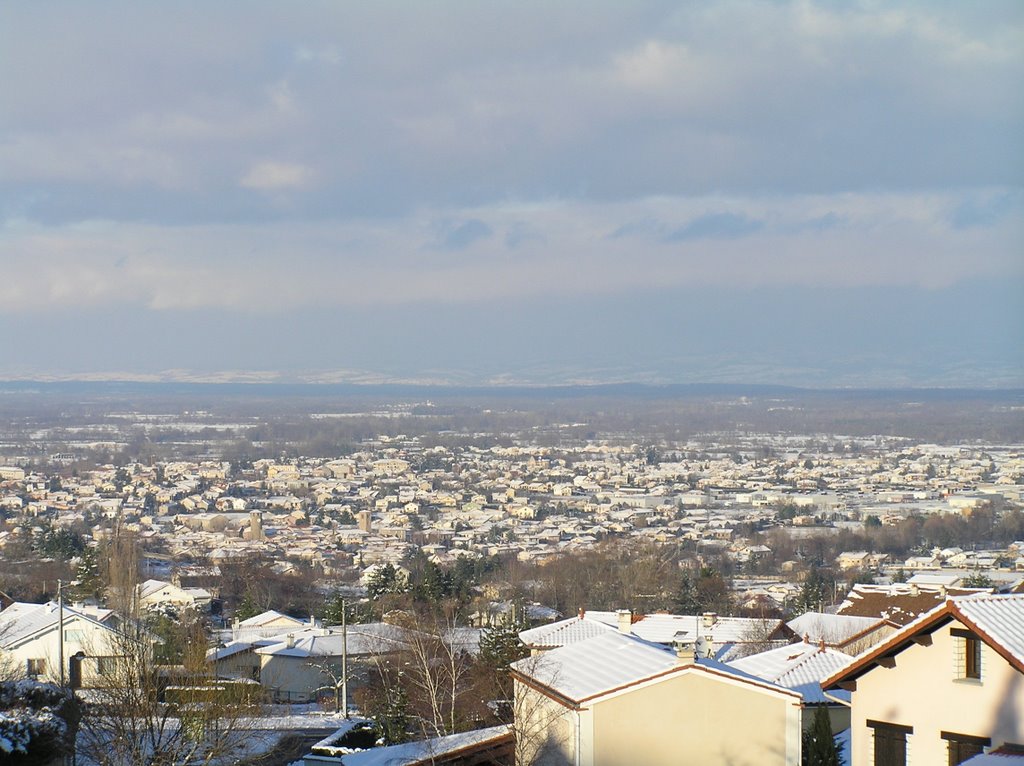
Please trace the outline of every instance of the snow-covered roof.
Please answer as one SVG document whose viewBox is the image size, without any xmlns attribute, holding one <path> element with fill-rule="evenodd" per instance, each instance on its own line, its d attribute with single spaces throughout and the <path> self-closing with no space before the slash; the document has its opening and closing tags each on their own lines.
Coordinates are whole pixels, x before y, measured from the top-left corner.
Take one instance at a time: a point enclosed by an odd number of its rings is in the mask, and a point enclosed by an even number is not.
<svg viewBox="0 0 1024 766">
<path fill-rule="evenodd" d="M 42 604 L 16 602 L 0 613 L 0 647 L 10 647 L 43 631 L 55 628 L 59 620 L 59 605 L 53 602 Z M 109 631 L 113 630 L 110 626 L 65 606 L 63 618 L 65 626 L 72 620 L 84 620 Z"/>
<path fill-rule="evenodd" d="M 431 764 L 441 757 L 450 757 L 465 749 L 479 747 L 488 743 L 506 738 L 511 734 L 511 726 L 501 725 L 431 739 L 365 750 L 343 756 L 340 762 L 344 766 L 419 766 L 419 764 Z"/>
<path fill-rule="evenodd" d="M 616 628 L 587 616 L 581 617 L 574 617 L 546 625 L 540 626 L 520 632 L 519 636 L 525 645 L 533 647 L 557 647 L 571 644 L 607 633 L 615 631 Z"/>
<path fill-rule="evenodd" d="M 773 649 L 729 662 L 730 666 L 801 693 L 806 703 L 823 703 L 828 701 L 822 693 L 820 682 L 849 663 L 851 656 L 830 647 L 803 642 Z"/>
<path fill-rule="evenodd" d="M 714 660 L 698 660 L 691 663 L 681 662 L 674 651 L 642 639 L 614 631 L 518 661 L 512 665 L 517 674 L 542 685 L 564 698 L 578 703 L 642 681 L 669 674 L 694 670 L 711 671 L 754 682 L 766 687 L 789 692 L 781 687 Z"/>
<path fill-rule="evenodd" d="M 259 639 L 255 641 L 233 641 L 222 647 L 215 647 L 208 650 L 206 654 L 206 660 L 209 662 L 222 660 L 235 655 L 246 651 L 253 650 L 258 647 L 271 645 L 278 642 L 274 639 Z"/>
<path fill-rule="evenodd" d="M 931 631 L 955 618 L 972 629 L 990 646 L 1020 672 L 1024 672 L 1024 594 L 975 594 L 967 596 L 946 599 L 941 605 L 912 621 L 881 643 L 852 659 L 846 667 L 841 669 L 822 683 L 826 689 L 841 682 L 854 679 L 873 668 L 882 656 L 893 656 L 911 644 L 914 636 Z"/>
<path fill-rule="evenodd" d="M 301 658 L 341 656 L 344 644 L 349 655 L 370 655 L 400 651 L 407 646 L 411 632 L 399 627 L 385 623 L 371 623 L 349 626 L 345 637 L 340 627 L 330 628 L 309 628 L 276 637 L 274 644 L 256 648 L 256 653 L 261 655 L 286 656 Z"/>
<path fill-rule="evenodd" d="M 955 599 L 955 611 L 985 635 L 997 642 L 1024 666 L 1024 594 L 977 596 L 971 598 Z"/>
<path fill-rule="evenodd" d="M 961 766 L 1024 766 L 1024 754 L 991 752 L 991 753 L 980 754 L 961 762 Z"/>
<path fill-rule="evenodd" d="M 883 585 L 867 584 L 855 584 L 844 601 L 838 606 L 837 613 L 843 615 L 868 616 L 883 618 L 897 625 L 906 625 L 921 615 L 942 604 L 947 597 L 957 597 L 992 593 L 992 588 L 960 588 L 954 589 L 937 586 L 902 584 Z"/>
<path fill-rule="evenodd" d="M 842 645 L 853 639 L 885 624 L 885 620 L 880 617 L 832 614 L 819 612 L 808 612 L 791 620 L 787 624 L 797 636 L 816 643 L 822 640 L 831 645 Z"/>
<path fill-rule="evenodd" d="M 631 615 L 630 634 L 651 642 L 668 645 L 678 638 L 692 641 L 701 636 L 709 638 L 717 645 L 754 642 L 761 642 L 780 625 L 781 621 L 751 618 L 713 617 L 706 621 L 704 616 L 655 613 Z M 583 615 L 540 626 L 521 632 L 519 637 L 528 647 L 552 647 L 563 646 L 610 632 L 618 632 L 618 613 L 609 611 L 587 611 Z"/>
<path fill-rule="evenodd" d="M 241 621 L 238 623 L 238 627 L 247 628 L 261 627 L 269 623 L 277 621 L 283 621 L 292 623 L 296 627 L 306 624 L 303 620 L 289 616 L 274 610 L 269 610 L 262 613 Z"/>
</svg>

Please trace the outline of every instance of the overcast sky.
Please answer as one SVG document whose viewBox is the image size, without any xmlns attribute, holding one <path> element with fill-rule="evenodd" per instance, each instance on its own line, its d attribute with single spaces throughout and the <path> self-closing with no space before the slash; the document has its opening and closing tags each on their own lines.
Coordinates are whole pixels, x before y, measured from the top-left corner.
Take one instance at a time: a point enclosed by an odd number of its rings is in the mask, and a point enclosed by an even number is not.
<svg viewBox="0 0 1024 766">
<path fill-rule="evenodd" d="M 1024 2 L 1002 2 L 404 2 L 97 2 L 3 3 L 0 13 L 0 377 L 103 374 L 203 375 L 226 371 L 261 371 L 305 378 L 354 377 L 478 381 L 624 380 L 770 382 L 815 385 L 1024 385 Z"/>
</svg>

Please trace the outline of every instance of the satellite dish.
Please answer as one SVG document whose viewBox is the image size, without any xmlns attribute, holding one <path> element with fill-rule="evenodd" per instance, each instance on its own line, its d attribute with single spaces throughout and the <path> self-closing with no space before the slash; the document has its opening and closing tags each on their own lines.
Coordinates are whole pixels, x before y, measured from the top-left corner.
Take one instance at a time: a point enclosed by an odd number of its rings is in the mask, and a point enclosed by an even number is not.
<svg viewBox="0 0 1024 766">
<path fill-rule="evenodd" d="M 695 657 L 698 658 L 710 658 L 712 653 L 712 642 L 707 638 L 702 636 L 697 639 L 694 647 Z"/>
</svg>

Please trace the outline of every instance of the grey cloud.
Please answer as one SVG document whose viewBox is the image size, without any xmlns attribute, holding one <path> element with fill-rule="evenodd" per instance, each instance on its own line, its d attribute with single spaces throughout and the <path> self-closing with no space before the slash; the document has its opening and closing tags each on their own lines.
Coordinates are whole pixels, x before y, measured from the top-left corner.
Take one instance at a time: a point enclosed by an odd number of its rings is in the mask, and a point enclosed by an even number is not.
<svg viewBox="0 0 1024 766">
<path fill-rule="evenodd" d="M 652 218 L 646 218 L 641 220 L 626 222 L 605 236 L 609 239 L 615 239 L 636 237 L 659 238 L 664 236 L 667 227 L 661 222 Z"/>
<path fill-rule="evenodd" d="M 665 241 L 674 242 L 701 239 L 730 239 L 744 237 L 754 234 L 764 228 L 764 223 L 741 214 L 725 212 L 723 213 L 708 213 L 693 220 L 681 227 L 671 232 L 665 237 Z"/>
<path fill-rule="evenodd" d="M 479 206 L 506 199 L 620 200 L 655 195 L 790 193 L 1021 185 L 1024 175 L 1018 137 L 1024 131 L 1023 64 L 1017 40 L 1024 24 L 1024 7 L 1014 3 L 885 6 L 808 3 L 686 5 L 656 0 L 624 4 L 561 3 L 542 9 L 513 2 L 460 6 L 458 14 L 440 4 L 284 6 L 226 2 L 182 7 L 110 2 L 59 7 L 7 4 L 0 8 L 0 69 L 13 74 L 0 82 L 0 166 L 11 185 L 0 205 L 23 204 L 35 220 L 261 220 L 266 217 L 340 218 L 403 214 L 427 205 Z M 317 189 L 292 189 L 273 199 L 236 185 L 256 163 L 270 158 L 313 169 Z M 15 191 L 41 188 L 51 195 L 26 202 Z"/>
<path fill-rule="evenodd" d="M 438 243 L 441 248 L 452 250 L 461 250 L 478 241 L 490 238 L 493 234 L 493 229 L 480 219 L 471 219 L 457 224 L 450 223 L 442 225 L 442 231 Z"/>
<path fill-rule="evenodd" d="M 511 224 L 505 234 L 505 243 L 508 248 L 515 249 L 530 243 L 542 243 L 546 242 L 546 237 L 539 230 L 527 223 L 522 221 L 516 221 Z"/>
<path fill-rule="evenodd" d="M 957 229 L 965 229 L 990 226 L 996 224 L 1015 211 L 1019 214 L 1024 211 L 1024 194 L 1018 192 L 992 195 L 972 195 L 957 205 L 950 215 L 950 224 Z"/>
</svg>

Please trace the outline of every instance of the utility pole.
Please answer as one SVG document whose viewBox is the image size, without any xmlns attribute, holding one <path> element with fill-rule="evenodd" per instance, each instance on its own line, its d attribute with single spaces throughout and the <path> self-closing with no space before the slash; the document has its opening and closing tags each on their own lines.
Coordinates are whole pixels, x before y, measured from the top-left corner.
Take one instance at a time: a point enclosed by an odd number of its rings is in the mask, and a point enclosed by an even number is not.
<svg viewBox="0 0 1024 766">
<path fill-rule="evenodd" d="M 58 579 L 57 583 L 58 611 L 58 634 L 59 664 L 60 668 L 59 677 L 61 690 L 65 688 L 65 671 L 64 648 L 64 632 L 63 628 L 64 622 L 63 596 L 62 589 L 62 580 Z"/>
<path fill-rule="evenodd" d="M 348 680 L 347 661 L 347 603 L 345 599 L 342 599 L 342 700 L 345 718 L 349 719 L 348 696 L 347 684 Z"/>
</svg>

